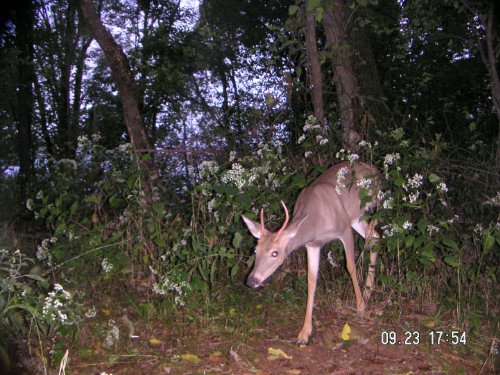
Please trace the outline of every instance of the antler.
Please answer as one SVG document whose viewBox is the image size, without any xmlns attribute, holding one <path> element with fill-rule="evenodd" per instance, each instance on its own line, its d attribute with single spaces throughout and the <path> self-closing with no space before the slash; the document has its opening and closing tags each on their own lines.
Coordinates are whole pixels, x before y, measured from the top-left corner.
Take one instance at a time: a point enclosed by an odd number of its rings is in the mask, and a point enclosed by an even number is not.
<svg viewBox="0 0 500 375">
<path fill-rule="evenodd" d="M 282 200 L 280 201 L 285 211 L 285 215 L 286 215 L 285 221 L 283 225 L 278 232 L 274 240 L 275 242 L 277 241 L 279 237 L 285 229 L 289 221 L 289 213 L 285 204 Z"/>
<path fill-rule="evenodd" d="M 262 236 L 265 230 L 264 221 L 264 212 L 263 207 L 260 212 L 261 229 L 261 234 Z"/>
</svg>

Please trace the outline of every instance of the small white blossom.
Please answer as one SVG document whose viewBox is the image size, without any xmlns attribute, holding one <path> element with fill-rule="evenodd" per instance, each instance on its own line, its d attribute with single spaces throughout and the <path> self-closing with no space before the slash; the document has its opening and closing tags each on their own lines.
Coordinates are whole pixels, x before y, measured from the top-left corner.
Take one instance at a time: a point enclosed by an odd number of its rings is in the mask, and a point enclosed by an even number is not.
<svg viewBox="0 0 500 375">
<path fill-rule="evenodd" d="M 304 142 L 306 138 L 306 136 L 307 135 L 303 134 L 298 138 L 297 143 L 300 144 Z"/>
<path fill-rule="evenodd" d="M 107 332 L 106 338 L 105 340 L 108 347 L 112 347 L 112 346 L 120 341 L 120 331 L 118 326 L 116 326 L 114 320 L 111 319 L 108 323 L 109 328 Z"/>
<path fill-rule="evenodd" d="M 392 197 L 383 201 L 382 205 L 384 209 L 389 210 L 393 209 L 393 199 Z"/>
<path fill-rule="evenodd" d="M 411 222 L 407 221 L 406 220 L 403 224 L 403 229 L 407 230 L 411 230 L 413 228 L 413 224 Z"/>
<path fill-rule="evenodd" d="M 229 155 L 229 161 L 231 162 L 235 160 L 236 158 L 236 151 L 231 151 Z"/>
<path fill-rule="evenodd" d="M 476 224 L 476 225 L 473 230 L 475 234 L 480 236 L 484 235 L 485 231 L 484 227 L 480 224 Z"/>
<path fill-rule="evenodd" d="M 305 158 L 308 158 L 313 155 L 312 151 L 306 151 L 304 155 Z"/>
<path fill-rule="evenodd" d="M 34 207 L 34 203 L 32 199 L 30 197 L 26 202 L 26 208 L 30 211 L 32 211 Z"/>
<path fill-rule="evenodd" d="M 434 233 L 438 233 L 440 230 L 440 228 L 434 225 L 430 224 L 427 226 L 427 230 L 430 236 L 431 235 Z"/>
<path fill-rule="evenodd" d="M 441 182 L 436 186 L 439 192 L 440 191 L 442 193 L 446 193 L 448 190 L 448 186 L 443 182 Z"/>
<path fill-rule="evenodd" d="M 353 163 L 357 160 L 359 159 L 359 155 L 354 153 L 351 153 L 347 155 L 347 160 L 348 160 L 352 163 Z"/>
<path fill-rule="evenodd" d="M 333 254 L 331 250 L 330 250 L 327 255 L 327 259 L 329 263 L 332 267 L 333 268 L 337 268 L 338 266 L 338 265 L 333 256 Z"/>
<path fill-rule="evenodd" d="M 323 139 L 318 143 L 321 145 L 325 145 L 329 143 L 329 140 L 325 138 Z"/>
<path fill-rule="evenodd" d="M 101 265 L 102 269 L 105 274 L 109 274 L 112 270 L 113 268 L 113 264 L 109 262 L 108 258 L 104 258 L 102 261 Z"/>
<path fill-rule="evenodd" d="M 95 306 L 92 307 L 84 313 L 85 317 L 90 318 L 88 319 L 93 318 L 97 315 L 97 314 Z"/>
<path fill-rule="evenodd" d="M 371 179 L 365 178 L 364 177 L 357 180 L 356 184 L 358 188 L 362 188 L 367 189 L 371 187 L 371 183 L 372 183 Z"/>
</svg>

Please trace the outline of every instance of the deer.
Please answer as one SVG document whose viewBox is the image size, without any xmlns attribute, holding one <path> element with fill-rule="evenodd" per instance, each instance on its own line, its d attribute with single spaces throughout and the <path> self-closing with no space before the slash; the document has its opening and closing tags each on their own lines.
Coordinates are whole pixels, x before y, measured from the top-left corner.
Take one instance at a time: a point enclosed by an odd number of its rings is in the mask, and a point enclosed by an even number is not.
<svg viewBox="0 0 500 375">
<path fill-rule="evenodd" d="M 313 310 L 320 260 L 320 252 L 323 246 L 335 240 L 340 240 L 344 246 L 347 268 L 354 288 L 357 312 L 363 313 L 374 285 L 377 253 L 371 250 L 380 237 L 375 228 L 377 224 L 376 219 L 370 222 L 363 216 L 377 207 L 377 191 L 380 181 L 379 174 L 375 167 L 362 162 L 356 163 L 346 161 L 333 165 L 308 186 L 301 191 L 295 203 L 292 221 L 289 220 L 289 213 L 285 203 L 281 201 L 285 214 L 285 222 L 277 232 L 271 232 L 265 228 L 264 217 L 264 209 L 260 209 L 260 223 L 241 215 L 251 234 L 258 240 L 255 250 L 255 260 L 253 269 L 247 279 L 247 285 L 252 288 L 257 288 L 276 271 L 288 256 L 297 249 L 306 246 L 308 269 L 307 275 L 308 293 L 304 323 L 297 340 L 297 344 L 307 344 L 312 334 L 312 324 Z M 354 251 L 354 238 L 352 228 L 365 239 L 365 246 L 370 249 L 370 261 L 363 295 L 358 283 Z M 360 189 L 367 189 L 369 202 L 361 206 Z"/>
</svg>

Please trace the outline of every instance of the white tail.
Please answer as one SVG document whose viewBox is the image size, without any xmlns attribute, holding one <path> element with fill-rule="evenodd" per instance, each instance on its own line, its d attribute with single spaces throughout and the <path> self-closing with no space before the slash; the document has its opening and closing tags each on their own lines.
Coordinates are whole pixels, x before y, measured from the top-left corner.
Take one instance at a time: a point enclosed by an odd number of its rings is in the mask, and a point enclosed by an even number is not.
<svg viewBox="0 0 500 375">
<path fill-rule="evenodd" d="M 261 285 L 283 262 L 297 248 L 305 246 L 307 250 L 308 264 L 308 297 L 304 325 L 298 337 L 298 343 L 307 343 L 312 332 L 312 316 L 321 249 L 325 244 L 338 239 L 342 241 L 345 251 L 348 271 L 353 283 L 358 311 L 362 312 L 365 308 L 365 299 L 368 300 L 374 283 L 377 254 L 372 252 L 370 256 L 370 264 L 365 286 L 364 297 L 361 293 L 357 278 L 354 256 L 354 242 L 352 229 L 356 230 L 370 246 L 370 239 L 377 240 L 380 236 L 374 229 L 376 222 L 369 223 L 360 219 L 366 212 L 374 209 L 377 205 L 376 194 L 379 183 L 378 173 L 374 167 L 364 163 L 355 163 L 343 162 L 333 166 L 300 193 L 295 205 L 293 218 L 290 222 L 287 208 L 282 201 L 286 216 L 286 221 L 276 234 L 264 229 L 264 213 L 261 209 L 260 224 L 243 216 L 245 222 L 252 235 L 258 239 L 254 268 L 247 280 L 248 286 L 255 288 Z M 360 188 L 366 188 L 373 199 L 361 208 Z"/>
</svg>

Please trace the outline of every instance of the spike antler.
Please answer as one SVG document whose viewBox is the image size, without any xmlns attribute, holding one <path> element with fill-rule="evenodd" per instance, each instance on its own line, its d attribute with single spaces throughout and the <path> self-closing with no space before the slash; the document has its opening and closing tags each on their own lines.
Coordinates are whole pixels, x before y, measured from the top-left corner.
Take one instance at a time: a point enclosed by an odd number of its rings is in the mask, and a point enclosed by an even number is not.
<svg viewBox="0 0 500 375">
<path fill-rule="evenodd" d="M 289 213 L 287 208 L 284 202 L 282 200 L 280 201 L 285 211 L 286 218 L 284 223 L 278 232 L 274 240 L 276 243 L 279 237 L 285 229 L 289 221 Z"/>
<path fill-rule="evenodd" d="M 264 212 L 263 207 L 260 212 L 261 229 L 261 235 L 263 234 L 265 230 L 264 221 Z"/>
</svg>

